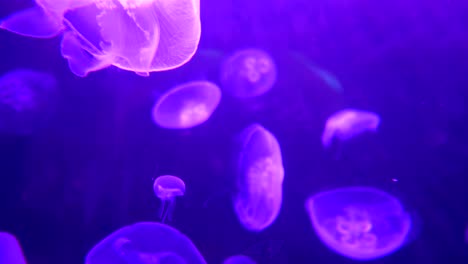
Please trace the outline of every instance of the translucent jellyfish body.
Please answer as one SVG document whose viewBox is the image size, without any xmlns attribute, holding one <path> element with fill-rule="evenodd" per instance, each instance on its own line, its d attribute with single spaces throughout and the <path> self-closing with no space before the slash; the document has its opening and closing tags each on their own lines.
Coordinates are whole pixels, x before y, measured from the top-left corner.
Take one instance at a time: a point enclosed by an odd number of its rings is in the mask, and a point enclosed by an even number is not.
<svg viewBox="0 0 468 264">
<path fill-rule="evenodd" d="M 244 255 L 236 255 L 228 258 L 222 263 L 225 264 L 256 264 L 256 262 L 250 258 Z"/>
<path fill-rule="evenodd" d="M 368 260 L 382 257 L 395 251 L 404 243 L 411 228 L 411 218 L 396 198 L 380 190 L 367 187 L 347 187 L 317 194 L 307 199 L 305 206 L 315 230 L 321 240 L 330 248 L 340 254 L 353 259 L 362 260 Z"/>
<path fill-rule="evenodd" d="M 0 232 L 0 263 L 17 264 L 26 264 L 26 261 L 19 243 L 15 236 L 9 233 L 4 232 Z"/>
<path fill-rule="evenodd" d="M 282 160 L 280 147 L 274 135 L 259 124 L 253 124 L 244 129 L 240 136 L 241 148 L 238 163 L 237 188 L 237 192 L 233 200 L 235 211 L 242 225 L 247 229 L 253 231 L 260 231 L 269 226 L 273 223 L 279 214 L 282 202 L 282 185 L 284 177 L 284 170 Z"/>
<path fill-rule="evenodd" d="M 53 108 L 55 101 L 57 84 L 55 78 L 51 75 L 47 73 L 26 69 L 18 69 L 9 72 L 0 78 L 0 131 L 3 132 L 17 134 L 29 134 L 44 121 L 48 118 Z"/>
<path fill-rule="evenodd" d="M 333 139 L 336 138 L 342 141 L 345 141 L 367 131 L 375 132 L 380 124 L 380 118 L 377 114 L 370 112 L 358 110 L 350 109 L 345 109 L 337 112 L 328 118 L 326 122 L 324 131 L 322 135 L 322 143 L 324 147 L 329 147 L 332 143 Z"/>
<path fill-rule="evenodd" d="M 243 98 L 248 98 L 262 95 L 267 92 L 272 88 L 276 81 L 277 70 L 274 62 L 270 55 L 263 51 L 258 49 L 245 49 L 235 53 L 226 59 L 222 65 L 221 72 L 221 80 L 223 91 L 234 97 Z"/>
<path fill-rule="evenodd" d="M 169 226 L 163 224 L 150 222 L 141 222 L 120 228 L 105 238 L 93 247 L 86 256 L 85 264 L 140 264 L 169 263 L 173 264 L 206 263 L 203 257 L 189 238 L 177 230 Z"/>
<path fill-rule="evenodd" d="M 152 116 L 155 123 L 164 128 L 175 129 L 182 129 L 191 128 L 206 122 L 217 108 L 221 99 L 221 92 L 218 86 L 213 83 L 205 81 L 195 81 L 177 86 L 164 94 L 157 100 L 152 110 Z"/>
<path fill-rule="evenodd" d="M 183 196 L 185 192 L 185 183 L 179 178 L 175 176 L 165 175 L 159 177 L 155 179 L 153 187 L 155 194 L 161 201 L 161 203 L 158 215 L 162 222 L 166 221 L 166 217 L 170 222 L 175 206 L 175 198 L 178 196 Z"/>
<path fill-rule="evenodd" d="M 0 28 L 25 36 L 41 38 L 51 38 L 63 33 L 61 48 L 62 56 L 67 59 L 72 72 L 79 76 L 85 76 L 90 72 L 99 70 L 111 65 L 146 76 L 151 72 L 167 70 L 179 67 L 189 61 L 196 51 L 200 37 L 201 29 L 199 14 L 199 0 L 177 0 L 171 1 L 139 0 L 36 0 L 37 6 L 13 14 L 0 23 Z"/>
</svg>

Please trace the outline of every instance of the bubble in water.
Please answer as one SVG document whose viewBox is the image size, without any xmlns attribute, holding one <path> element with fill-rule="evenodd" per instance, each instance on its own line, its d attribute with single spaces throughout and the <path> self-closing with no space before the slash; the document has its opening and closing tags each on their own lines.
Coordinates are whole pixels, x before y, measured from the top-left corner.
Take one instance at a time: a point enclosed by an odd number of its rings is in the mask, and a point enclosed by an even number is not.
<svg viewBox="0 0 468 264">
<path fill-rule="evenodd" d="M 164 94 L 157 100 L 152 110 L 153 121 L 160 126 L 165 128 L 176 129 L 183 129 L 195 127 L 207 121 L 216 109 L 218 106 L 221 99 L 221 91 L 215 84 L 205 81 L 195 81 L 177 86 Z"/>
<path fill-rule="evenodd" d="M 396 198 L 380 190 L 368 187 L 348 187 L 320 193 L 308 198 L 305 205 L 313 226 L 319 237 L 330 249 L 350 258 L 360 260 L 369 260 L 385 256 L 400 248 L 407 238 L 411 227 L 411 218 Z"/>
<path fill-rule="evenodd" d="M 161 203 L 158 215 L 162 222 L 166 221 L 166 217 L 169 221 L 172 219 L 172 215 L 175 208 L 175 198 L 178 196 L 183 196 L 185 192 L 185 183 L 179 178 L 175 176 L 167 175 L 157 177 L 155 180 L 153 186 L 154 191 L 156 196 L 161 200 Z"/>
<path fill-rule="evenodd" d="M 227 58 L 222 65 L 221 72 L 221 80 L 223 91 L 233 96 L 241 98 L 247 98 L 261 95 L 267 92 L 272 88 L 276 81 L 277 72 L 275 63 L 269 54 L 261 50 L 255 49 L 245 49 L 237 52 Z"/>
<path fill-rule="evenodd" d="M 238 164 L 237 187 L 237 192 L 233 200 L 235 210 L 240 221 L 246 229 L 253 231 L 260 231 L 272 224 L 279 214 L 282 202 L 282 186 L 284 175 L 280 146 L 273 134 L 258 124 L 253 124 L 244 129 L 240 137 L 241 147 Z"/>
</svg>

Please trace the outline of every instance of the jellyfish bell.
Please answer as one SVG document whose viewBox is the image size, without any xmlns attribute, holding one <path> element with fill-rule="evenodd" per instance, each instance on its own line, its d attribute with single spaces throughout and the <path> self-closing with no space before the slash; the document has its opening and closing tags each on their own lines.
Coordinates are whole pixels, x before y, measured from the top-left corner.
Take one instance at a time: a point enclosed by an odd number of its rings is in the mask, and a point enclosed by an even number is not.
<svg viewBox="0 0 468 264">
<path fill-rule="evenodd" d="M 237 255 L 229 257 L 225 260 L 224 260 L 223 264 L 256 264 L 256 262 L 249 257 L 244 255 Z"/>
<path fill-rule="evenodd" d="M 156 178 L 154 182 L 153 187 L 155 194 L 161 201 L 161 203 L 158 215 L 162 222 L 166 221 L 166 217 L 169 221 L 172 219 L 172 215 L 175 208 L 175 198 L 178 196 L 183 196 L 185 193 L 185 183 L 179 178 L 175 176 L 168 175 L 164 175 Z"/>
<path fill-rule="evenodd" d="M 177 86 L 163 94 L 156 102 L 152 110 L 152 116 L 155 123 L 164 128 L 173 129 L 182 129 L 191 128 L 202 124 L 208 120 L 219 105 L 221 98 L 221 92 L 218 86 L 213 83 L 206 81 L 194 81 Z"/>
<path fill-rule="evenodd" d="M 17 264 L 27 264 L 21 248 L 20 244 L 15 236 L 9 233 L 5 232 L 0 232 L 0 263 Z"/>
<path fill-rule="evenodd" d="M 350 258 L 360 260 L 367 260 L 379 258 L 392 253 L 404 244 L 411 229 L 411 218 L 396 198 L 380 190 L 368 187 L 346 187 L 317 194 L 307 199 L 305 206 L 317 234 L 324 244 L 336 252 Z"/>
</svg>

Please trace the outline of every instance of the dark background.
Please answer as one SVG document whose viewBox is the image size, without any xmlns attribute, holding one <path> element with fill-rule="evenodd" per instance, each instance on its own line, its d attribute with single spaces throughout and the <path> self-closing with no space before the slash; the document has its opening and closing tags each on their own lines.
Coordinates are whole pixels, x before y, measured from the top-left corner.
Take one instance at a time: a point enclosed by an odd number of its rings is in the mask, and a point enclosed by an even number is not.
<svg viewBox="0 0 468 264">
<path fill-rule="evenodd" d="M 137 221 L 156 221 L 158 202 L 152 191 L 152 180 L 156 175 L 171 174 L 179 176 L 186 182 L 187 190 L 185 197 L 178 199 L 172 225 L 190 237 L 209 263 L 219 263 L 230 255 L 245 253 L 261 263 L 350 263 L 354 262 L 327 249 L 315 234 L 304 209 L 304 201 L 311 194 L 337 187 L 353 185 L 370 185 L 396 195 L 413 216 L 414 226 L 409 243 L 393 254 L 368 263 L 468 263 L 468 247 L 464 237 L 468 217 L 468 109 L 468 5 L 467 1 L 341 0 L 201 0 L 202 36 L 198 54 L 185 66 L 169 72 L 154 73 L 145 78 L 112 67 L 80 78 L 73 75 L 59 52 L 60 38 L 42 40 L 22 37 L 0 30 L 0 74 L 19 68 L 38 69 L 55 75 L 59 84 L 55 114 L 31 135 L 1 134 L 0 142 L 0 229 L 16 234 L 30 263 L 82 263 L 86 254 L 96 243 L 114 230 Z M 162 91 L 182 82 L 204 78 L 219 83 L 220 56 L 247 47 L 261 48 L 270 53 L 277 63 L 278 80 L 271 92 L 254 100 L 240 101 L 225 96 L 209 122 L 185 132 L 160 129 L 152 122 L 150 113 L 153 102 Z M 279 217 L 271 227 L 258 234 L 246 232 L 240 225 L 231 207 L 230 196 L 233 175 L 231 142 L 240 130 L 252 122 L 258 122 L 274 133 L 281 145 L 285 170 L 283 205 Z M 379 132 L 361 137 L 328 151 L 322 149 L 320 138 L 326 117 L 345 107 L 353 107 L 377 112 L 383 118 Z M 336 92 L 302 63 L 292 57 L 290 52 L 298 52 L 314 63 L 333 73 L 343 86 L 343 92 Z M 0 5 L 0 18 L 31 5 L 29 1 L 2 1 Z"/>
</svg>

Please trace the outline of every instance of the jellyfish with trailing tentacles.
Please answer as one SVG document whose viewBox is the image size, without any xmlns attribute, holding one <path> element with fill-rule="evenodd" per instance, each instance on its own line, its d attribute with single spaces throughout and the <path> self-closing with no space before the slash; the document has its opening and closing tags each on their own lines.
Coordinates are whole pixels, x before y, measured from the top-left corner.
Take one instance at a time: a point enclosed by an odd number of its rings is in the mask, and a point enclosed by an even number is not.
<svg viewBox="0 0 468 264">
<path fill-rule="evenodd" d="M 17 264 L 26 264 L 26 261 L 23 252 L 19 243 L 15 236 L 9 233 L 4 232 L 0 232 L 0 263 Z"/>
<path fill-rule="evenodd" d="M 124 70 L 133 71 L 142 76 L 146 76 L 151 72 L 170 70 L 181 66 L 191 59 L 198 47 L 201 31 L 199 8 L 199 0 L 175 0 L 171 1 L 139 0 L 36 0 L 37 5 L 31 8 L 14 13 L 0 22 L 0 28 L 25 36 L 40 38 L 50 38 L 62 34 L 61 51 L 63 57 L 68 60 L 69 67 L 74 74 L 84 77 L 90 72 L 97 71 L 112 65 Z"/>
<path fill-rule="evenodd" d="M 412 223 L 410 216 L 404 209 L 398 199 L 380 190 L 368 187 L 347 187 L 316 194 L 307 199 L 305 206 L 315 230 L 321 240 L 331 249 L 340 254 L 353 259 L 362 260 L 367 260 L 379 258 L 394 252 L 406 242 Z"/>
<path fill-rule="evenodd" d="M 206 81 L 194 81 L 177 86 L 163 94 L 156 102 L 152 110 L 152 116 L 155 123 L 161 127 L 171 129 L 185 129 L 194 127 L 203 124 L 209 119 L 220 103 L 221 97 L 221 92 L 218 86 L 213 83 Z"/>
<path fill-rule="evenodd" d="M 225 260 L 224 260 L 223 264 L 256 264 L 256 262 L 250 258 L 244 255 L 237 255 L 229 257 Z"/>
<path fill-rule="evenodd" d="M 166 221 L 166 217 L 170 222 L 172 219 L 172 215 L 175 208 L 175 200 L 177 196 L 183 196 L 185 192 L 185 183 L 179 178 L 175 176 L 167 175 L 157 177 L 155 180 L 153 186 L 154 191 L 156 196 L 161 200 L 161 203 L 158 215 L 162 222 Z"/>
<path fill-rule="evenodd" d="M 344 141 L 348 140 L 358 135 L 367 131 L 375 132 L 380 124 L 380 117 L 376 114 L 371 112 L 359 110 L 351 109 L 345 109 L 335 113 L 327 119 L 322 137 L 322 143 L 325 148 L 329 147 L 332 143 L 335 138 Z"/>
<path fill-rule="evenodd" d="M 89 252 L 86 257 L 85 264 L 152 264 L 156 263 L 185 264 L 204 264 L 206 262 L 196 247 L 189 238 L 174 228 L 163 224 L 150 222 L 141 222 L 120 228 L 95 245 Z"/>
<path fill-rule="evenodd" d="M 244 49 L 246 50 L 241 50 L 226 58 L 222 65 L 221 72 L 221 80 L 223 91 L 232 96 L 240 98 L 247 98 L 259 96 L 264 94 L 272 88 L 276 81 L 277 72 L 275 63 L 269 54 L 264 51 L 257 49 Z"/>
<path fill-rule="evenodd" d="M 276 219 L 280 211 L 282 200 L 282 186 L 284 175 L 280 146 L 273 134 L 258 124 L 253 124 L 244 129 L 240 136 L 241 147 L 238 160 L 237 187 L 237 191 L 233 200 L 235 211 L 242 225 L 247 229 L 253 231 L 260 231 L 271 225 Z"/>
</svg>

